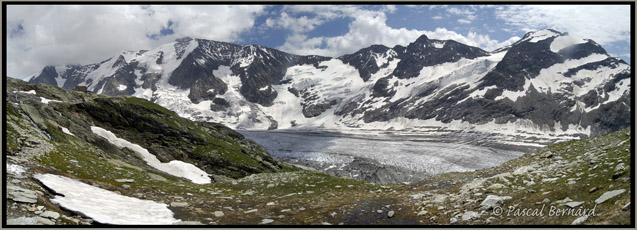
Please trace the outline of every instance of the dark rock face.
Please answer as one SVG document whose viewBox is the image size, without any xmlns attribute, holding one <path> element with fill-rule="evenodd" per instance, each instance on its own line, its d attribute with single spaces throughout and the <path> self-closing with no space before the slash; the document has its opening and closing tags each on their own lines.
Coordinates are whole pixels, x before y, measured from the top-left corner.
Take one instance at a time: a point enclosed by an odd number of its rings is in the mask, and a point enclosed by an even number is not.
<svg viewBox="0 0 637 230">
<path fill-rule="evenodd" d="M 194 84 L 196 80 L 203 78 L 209 78 L 213 76 L 212 71 L 216 69 L 221 65 L 230 65 L 232 61 L 230 56 L 239 51 L 240 46 L 227 43 L 204 40 L 198 39 L 194 41 L 190 39 L 184 39 L 185 43 L 180 46 L 186 46 L 191 42 L 196 42 L 198 46 L 192 52 L 187 55 L 181 63 L 174 71 L 170 77 L 168 82 L 171 84 L 183 89 L 189 88 Z M 214 52 L 219 52 L 215 55 L 210 54 Z"/>
<path fill-rule="evenodd" d="M 276 97 L 278 93 L 270 85 L 280 82 L 284 75 L 288 67 L 294 64 L 295 56 L 275 50 L 257 46 L 249 46 L 243 48 L 243 55 L 239 58 L 248 58 L 252 57 L 252 61 L 247 67 L 243 68 L 238 65 L 232 67 L 233 73 L 238 73 L 243 83 L 240 89 L 241 94 L 250 102 L 257 103 L 268 107 Z"/>
<path fill-rule="evenodd" d="M 85 75 L 88 72 L 92 71 L 96 69 L 101 65 L 97 64 L 90 64 L 92 65 L 83 66 L 75 65 L 71 66 L 67 66 L 67 70 L 63 73 L 62 78 L 65 78 L 66 80 L 63 86 L 61 86 L 62 88 L 67 89 L 71 89 L 75 87 L 76 85 L 80 84 L 84 81 Z"/>
<path fill-rule="evenodd" d="M 569 99 L 559 94 L 547 93 L 549 94 L 540 93 L 531 85 L 526 95 L 519 98 L 512 106 L 514 110 L 512 113 L 516 118 L 525 118 L 530 120 L 539 125 L 543 125 L 552 126 L 555 121 L 559 121 L 562 124 L 574 123 L 576 121 L 574 118 L 579 116 L 579 112 L 571 113 L 564 111 L 564 104 L 570 104 Z"/>
<path fill-rule="evenodd" d="M 173 72 L 168 82 L 169 83 L 178 87 L 182 89 L 186 89 L 191 87 L 197 80 L 202 79 L 211 78 L 213 77 L 211 69 L 215 65 L 211 63 L 209 64 L 206 63 L 202 64 L 196 61 L 194 55 L 188 55 L 184 60 Z"/>
<path fill-rule="evenodd" d="M 357 102 L 349 102 L 349 103 L 343 106 L 340 110 L 336 110 L 335 113 L 335 115 L 341 116 L 349 114 L 354 115 L 352 116 L 356 115 L 355 110 L 359 107 L 359 103 Z"/>
<path fill-rule="evenodd" d="M 441 93 L 435 95 L 433 99 L 415 107 L 411 110 L 405 111 L 405 117 L 410 118 L 429 119 L 436 117 L 437 120 L 447 123 L 459 117 L 465 116 L 468 120 L 471 118 L 464 115 L 470 111 L 463 111 L 460 113 L 459 109 L 455 106 L 457 102 L 465 98 L 470 94 L 465 90 L 470 87 L 467 85 L 452 85 L 441 90 Z M 484 110 L 492 110 L 487 108 Z M 411 101 L 407 103 L 411 103 Z"/>
<path fill-rule="evenodd" d="M 329 109 L 333 106 L 337 104 L 337 100 L 332 100 L 332 101 L 324 103 L 312 104 L 302 104 L 303 107 L 302 111 L 304 116 L 308 118 L 315 117 L 320 115 L 324 112 Z"/>
<path fill-rule="evenodd" d="M 179 38 L 175 40 L 176 42 L 174 45 L 176 53 L 177 53 L 177 59 L 181 59 L 186 49 L 189 44 L 189 42 L 193 40 L 192 38 L 188 37 L 182 37 L 184 38 Z"/>
<path fill-rule="evenodd" d="M 583 115 L 582 120 L 585 124 L 589 124 L 594 126 L 592 135 L 599 135 L 618 130 L 625 128 L 632 122 L 630 115 L 631 111 L 630 112 L 631 108 L 626 106 L 631 104 L 630 97 L 623 97 L 616 102 L 600 105 L 599 109 L 597 109 Z"/>
<path fill-rule="evenodd" d="M 592 54 L 605 54 L 607 53 L 600 45 L 589 39 L 586 43 L 577 44 L 563 49 L 558 52 L 558 54 L 567 59 L 580 59 L 588 56 Z"/>
<path fill-rule="evenodd" d="M 502 60 L 497 64 L 495 68 L 484 77 L 480 86 L 482 88 L 489 86 L 496 86 L 499 88 L 512 91 L 519 91 L 523 90 L 525 80 L 533 78 L 539 74 L 540 70 L 547 68 L 557 63 L 562 63 L 565 59 L 560 55 L 551 51 L 550 46 L 555 38 L 550 38 L 534 43 L 527 41 L 519 43 L 511 47 Z"/>
<path fill-rule="evenodd" d="M 318 69 L 324 69 L 327 67 L 323 66 L 319 66 L 320 61 L 321 62 L 330 60 L 332 58 L 314 55 L 309 55 L 307 56 L 297 56 L 296 59 L 296 65 L 311 65 Z"/>
<path fill-rule="evenodd" d="M 387 47 L 382 45 L 374 45 L 360 50 L 353 54 L 344 55 L 338 58 L 345 63 L 355 67 L 358 71 L 362 80 L 366 81 L 370 78 L 372 74 L 376 73 L 382 67 L 377 65 L 377 58 L 385 53 L 391 49 Z M 394 57 L 389 57 L 390 62 Z"/>
<path fill-rule="evenodd" d="M 91 64 L 85 66 L 73 65 L 69 65 L 65 66 L 66 69 L 58 75 L 58 74 L 53 66 L 49 66 L 45 67 L 39 75 L 29 80 L 29 83 L 36 84 L 43 83 L 57 86 L 57 82 L 55 78 L 60 78 L 65 79 L 64 83 L 61 87 L 65 89 L 72 89 L 77 86 L 84 82 L 87 73 L 99 68 L 100 64 Z"/>
<path fill-rule="evenodd" d="M 393 96 L 396 92 L 390 87 L 389 82 L 390 77 L 385 77 L 380 79 L 374 84 L 373 88 L 372 95 L 376 97 L 389 97 Z"/>
<path fill-rule="evenodd" d="M 199 103 L 204 100 L 214 100 L 216 95 L 223 95 L 227 90 L 227 86 L 224 82 L 217 78 L 212 77 L 210 78 L 201 78 L 195 81 L 193 85 L 191 86 L 190 91 L 189 97 L 193 103 Z"/>
<path fill-rule="evenodd" d="M 402 79 L 417 77 L 423 67 L 436 65 L 448 62 L 454 62 L 464 58 L 471 59 L 489 55 L 486 51 L 478 48 L 469 46 L 450 40 L 443 41 L 439 40 L 430 40 L 424 34 L 414 42 L 408 45 L 402 54 L 400 52 L 398 58 L 401 60 L 394 71 L 392 75 Z M 442 46 L 438 44 L 445 44 L 440 48 L 436 48 Z"/>
<path fill-rule="evenodd" d="M 565 48 L 556 53 L 550 50 L 550 46 L 556 37 L 548 38 L 537 42 L 523 41 L 532 33 L 529 33 L 519 42 L 510 47 L 503 60 L 496 65 L 495 69 L 488 73 L 483 79 L 480 88 L 491 86 L 497 86 L 498 88 L 513 91 L 521 91 L 524 85 L 525 79 L 532 79 L 539 75 L 540 71 L 555 64 L 562 63 L 566 60 L 571 59 L 578 59 L 586 57 L 592 54 L 607 54 L 603 48 L 589 39 L 587 43 L 578 44 Z M 590 69 L 604 65 L 608 65 L 613 66 L 612 60 L 605 60 L 598 63 L 589 63 L 583 66 L 580 66 L 564 74 L 565 76 L 569 76 L 582 69 Z M 562 35 L 566 34 L 551 30 L 551 31 Z"/>
<path fill-rule="evenodd" d="M 570 77 L 576 73 L 581 70 L 593 70 L 597 69 L 601 67 L 606 67 L 617 68 L 619 64 L 626 64 L 624 61 L 616 58 L 608 58 L 601 61 L 588 63 L 577 67 L 576 68 L 572 68 L 567 71 L 563 75 L 567 77 Z"/>
<path fill-rule="evenodd" d="M 268 128 L 268 130 L 274 130 L 278 128 L 278 122 L 271 117 L 272 116 L 270 116 L 265 117 L 269 120 L 269 124 L 270 124 Z"/>
<path fill-rule="evenodd" d="M 46 66 L 42 71 L 37 77 L 30 80 L 31 83 L 44 83 L 46 84 L 57 85 L 57 83 L 56 79 L 58 75 L 54 66 Z"/>
<path fill-rule="evenodd" d="M 228 43 L 197 39 L 198 46 L 190 53 L 184 59 L 170 76 L 169 83 L 183 89 L 192 89 L 189 97 L 193 103 L 198 103 L 204 100 L 211 100 L 215 94 L 222 94 L 226 92 L 227 85 L 213 76 L 212 71 L 218 69 L 220 65 L 231 66 L 232 74 L 240 77 L 242 84 L 239 92 L 250 102 L 261 104 L 268 107 L 278 94 L 270 85 L 280 83 L 288 67 L 295 65 L 309 64 L 319 68 L 318 63 L 330 58 L 312 55 L 308 56 L 298 56 L 289 54 L 273 49 L 257 46 L 241 46 Z M 212 89 L 216 93 L 206 93 Z M 185 42 L 193 42 L 191 39 Z"/>
<path fill-rule="evenodd" d="M 212 100 L 213 104 L 211 106 L 211 110 L 214 111 L 223 111 L 227 110 L 230 106 L 230 105 L 225 99 L 221 98 L 215 98 Z"/>
<path fill-rule="evenodd" d="M 141 80 L 143 81 L 142 86 L 142 88 L 147 89 L 149 88 L 156 92 L 157 89 L 156 84 L 159 79 L 160 79 L 161 75 L 162 74 L 154 73 L 146 73 L 141 76 Z"/>
<path fill-rule="evenodd" d="M 134 80 L 136 77 L 134 73 L 134 70 L 136 63 L 127 64 L 123 56 L 119 56 L 118 60 L 113 64 L 113 68 L 117 69 L 116 73 L 109 78 L 106 78 L 102 81 L 97 84 L 103 87 L 96 87 L 94 92 L 98 92 L 101 88 L 103 94 L 112 95 L 130 95 L 134 93 L 134 88 L 135 84 Z M 126 89 L 120 89 L 120 86 L 124 86 Z"/>
</svg>

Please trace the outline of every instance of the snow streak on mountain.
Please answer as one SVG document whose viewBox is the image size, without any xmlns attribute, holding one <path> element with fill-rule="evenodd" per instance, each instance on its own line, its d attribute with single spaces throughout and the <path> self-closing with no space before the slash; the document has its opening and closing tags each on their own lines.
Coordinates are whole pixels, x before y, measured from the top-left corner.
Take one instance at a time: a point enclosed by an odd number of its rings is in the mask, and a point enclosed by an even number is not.
<svg viewBox="0 0 637 230">
<path fill-rule="evenodd" d="M 630 126 L 630 91 L 631 69 L 627 63 L 610 55 L 594 41 L 575 37 L 552 29 L 527 33 L 518 43 L 489 52 L 451 40 L 430 40 L 424 35 L 406 46 L 387 47 L 377 44 L 337 58 L 317 56 L 300 56 L 257 45 L 244 46 L 202 39 L 182 38 L 151 50 L 127 51 L 99 63 L 87 65 L 48 66 L 31 78 L 30 83 L 47 83 L 69 89 L 85 85 L 90 92 L 113 95 L 131 95 L 149 100 L 168 108 L 189 119 L 219 122 L 238 129 L 272 129 L 299 128 L 353 130 L 389 129 L 410 131 L 457 130 L 529 136 L 564 137 L 598 135 Z"/>
</svg>

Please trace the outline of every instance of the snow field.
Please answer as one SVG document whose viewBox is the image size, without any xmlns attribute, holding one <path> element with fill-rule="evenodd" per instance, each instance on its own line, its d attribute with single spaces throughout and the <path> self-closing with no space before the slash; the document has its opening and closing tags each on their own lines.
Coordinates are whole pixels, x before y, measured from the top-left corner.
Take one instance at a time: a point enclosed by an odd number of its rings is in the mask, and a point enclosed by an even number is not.
<svg viewBox="0 0 637 230">
<path fill-rule="evenodd" d="M 206 172 L 191 164 L 176 160 L 171 161 L 168 163 L 163 163 L 158 160 L 156 156 L 151 154 L 148 150 L 136 144 L 134 144 L 116 136 L 116 135 L 109 131 L 99 127 L 91 126 L 92 132 L 106 139 L 114 145 L 120 148 L 127 148 L 139 153 L 142 157 L 142 159 L 146 161 L 148 165 L 159 170 L 178 177 L 182 177 L 190 180 L 194 183 L 201 184 L 206 184 L 211 183 L 211 180 Z"/>
<path fill-rule="evenodd" d="M 91 218 L 100 223 L 106 224 L 125 225 L 169 225 L 181 221 L 174 218 L 172 211 L 168 209 L 168 205 L 148 200 L 143 200 L 125 196 L 106 190 L 83 183 L 77 180 L 62 176 L 50 174 L 37 174 L 33 176 L 46 186 L 62 196 L 55 196 L 51 201 L 67 209 L 81 213 Z"/>
</svg>

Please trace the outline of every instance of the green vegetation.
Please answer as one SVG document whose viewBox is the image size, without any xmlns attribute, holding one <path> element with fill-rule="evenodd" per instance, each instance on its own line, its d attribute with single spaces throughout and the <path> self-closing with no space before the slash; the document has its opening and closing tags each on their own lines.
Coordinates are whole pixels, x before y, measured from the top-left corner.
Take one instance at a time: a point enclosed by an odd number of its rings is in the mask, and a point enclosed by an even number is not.
<svg viewBox="0 0 637 230">
<path fill-rule="evenodd" d="M 164 114 L 168 114 L 176 120 L 181 122 L 179 123 L 185 122 L 183 118 L 179 117 L 176 113 L 156 104 L 149 101 L 148 100 L 130 96 L 124 96 L 125 100 L 124 98 L 123 104 L 124 103 L 132 104 L 140 106 L 144 108 L 155 110 Z"/>
<path fill-rule="evenodd" d="M 19 151 L 21 144 L 20 137 L 22 136 L 16 132 L 14 128 L 10 126 L 6 126 L 5 130 L 6 140 L 6 144 L 7 152 L 12 153 Z"/>
</svg>

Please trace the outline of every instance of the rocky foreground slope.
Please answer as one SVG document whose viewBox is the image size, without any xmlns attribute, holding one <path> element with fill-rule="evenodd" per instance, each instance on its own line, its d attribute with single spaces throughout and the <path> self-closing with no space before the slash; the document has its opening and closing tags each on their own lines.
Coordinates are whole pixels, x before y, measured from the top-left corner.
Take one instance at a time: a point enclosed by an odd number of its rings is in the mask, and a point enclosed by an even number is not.
<svg viewBox="0 0 637 230">
<path fill-rule="evenodd" d="M 627 129 L 596 137 L 559 143 L 492 168 L 467 173 L 448 173 L 429 177 L 418 183 L 380 185 L 308 171 L 299 170 L 275 161 L 258 146 L 232 131 L 217 124 L 191 122 L 183 119 L 157 105 L 129 97 L 112 97 L 68 91 L 45 85 L 34 85 L 7 78 L 6 113 L 6 224 L 86 225 L 107 224 L 133 224 L 144 223 L 132 215 L 147 212 L 147 217 L 158 217 L 157 209 L 168 215 L 169 224 L 293 225 L 418 224 L 500 225 L 519 224 L 530 225 L 557 224 L 561 225 L 580 224 L 629 225 L 634 205 L 630 203 L 632 194 L 631 132 Z M 134 148 L 120 148 L 91 131 L 91 127 L 100 127 L 155 154 L 162 162 L 179 161 L 192 164 L 210 174 L 212 183 L 195 183 L 149 166 Z M 112 197 L 149 201 L 152 205 L 128 208 L 108 199 L 97 199 L 99 210 L 117 210 L 117 217 L 96 214 L 90 209 L 79 209 L 67 200 L 75 197 L 68 188 L 81 182 L 92 191 L 98 191 Z M 571 210 L 569 215 L 556 216 L 550 210 L 559 210 Z M 55 177 L 68 184 L 62 187 L 55 183 Z M 140 222 L 126 222 L 122 220 L 136 220 Z"/>
</svg>

